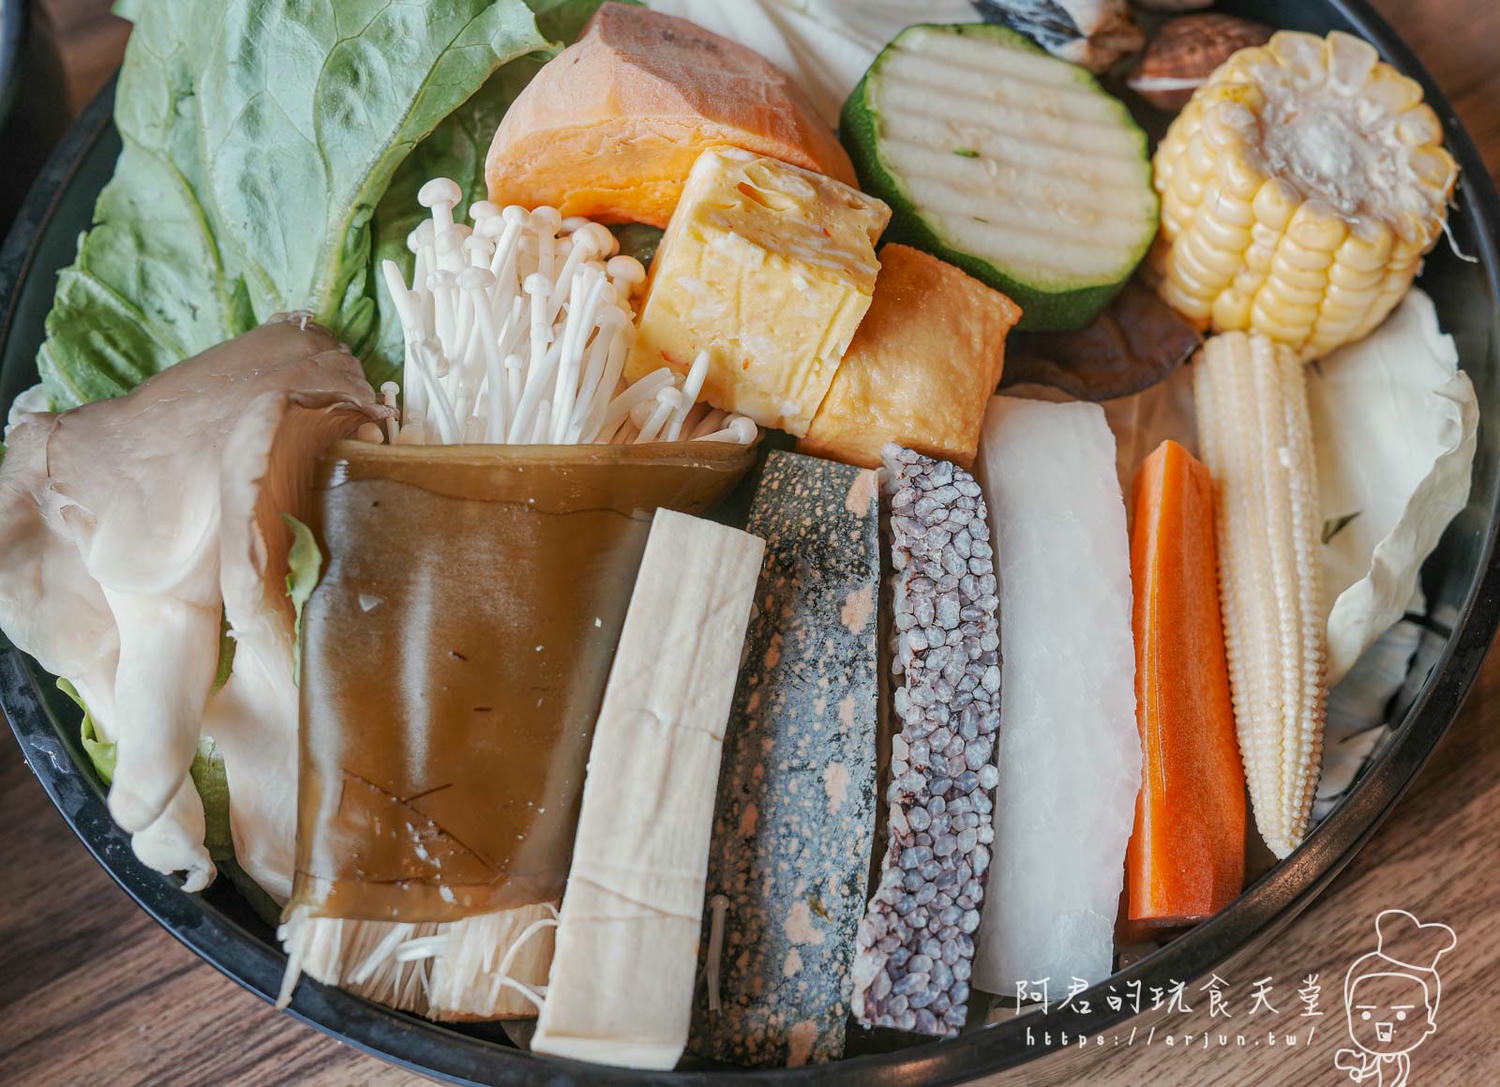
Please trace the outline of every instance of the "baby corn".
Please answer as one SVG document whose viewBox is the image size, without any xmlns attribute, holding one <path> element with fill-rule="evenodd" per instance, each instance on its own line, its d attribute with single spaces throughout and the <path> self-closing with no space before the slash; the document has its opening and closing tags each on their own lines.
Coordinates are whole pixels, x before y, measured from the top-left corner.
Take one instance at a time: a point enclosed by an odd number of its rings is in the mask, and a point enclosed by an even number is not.
<svg viewBox="0 0 1500 1087">
<path fill-rule="evenodd" d="M 1270 850 L 1283 859 L 1298 845 L 1307 828 L 1320 770 L 1325 709 L 1325 634 L 1319 582 L 1317 484 L 1303 367 L 1294 352 L 1262 335 L 1231 332 L 1209 339 L 1195 363 L 1195 399 L 1202 455 L 1214 481 L 1220 595 L 1237 734 L 1257 827 Z"/>
<path fill-rule="evenodd" d="M 1162 198 L 1161 229 L 1147 271 L 1164 300 L 1201 328 L 1259 331 L 1311 359 L 1372 332 L 1404 294 L 1444 227 L 1458 168 L 1442 144 L 1443 131 L 1417 83 L 1381 61 L 1370 44 L 1337 31 L 1326 38 L 1282 31 L 1264 46 L 1240 50 L 1216 71 L 1174 122 L 1154 157 L 1154 183 Z"/>
</svg>

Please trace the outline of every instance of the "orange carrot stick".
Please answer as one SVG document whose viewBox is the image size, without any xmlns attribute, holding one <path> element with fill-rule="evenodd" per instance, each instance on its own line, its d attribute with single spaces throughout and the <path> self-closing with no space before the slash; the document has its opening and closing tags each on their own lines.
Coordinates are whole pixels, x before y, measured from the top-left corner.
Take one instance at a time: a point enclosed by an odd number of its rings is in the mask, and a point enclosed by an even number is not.
<svg viewBox="0 0 1500 1087">
<path fill-rule="evenodd" d="M 1144 461 L 1135 479 L 1132 554 L 1137 711 L 1143 750 L 1143 779 L 1127 861 L 1128 919 L 1166 925 L 1205 919 L 1230 902 L 1242 890 L 1245 862 L 1245 782 L 1235 731 L 1217 586 L 1211 479 L 1208 470 L 1179 445 L 1168 440 Z"/>
</svg>

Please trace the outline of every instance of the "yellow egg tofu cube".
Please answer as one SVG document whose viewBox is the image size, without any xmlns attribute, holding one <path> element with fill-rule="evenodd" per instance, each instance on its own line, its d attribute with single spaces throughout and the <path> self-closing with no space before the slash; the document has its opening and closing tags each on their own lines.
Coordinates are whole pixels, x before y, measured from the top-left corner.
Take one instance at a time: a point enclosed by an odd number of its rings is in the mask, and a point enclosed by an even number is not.
<svg viewBox="0 0 1500 1087">
<path fill-rule="evenodd" d="M 655 258 L 625 376 L 634 381 L 665 365 L 685 374 L 700 351 L 709 352 L 709 368 L 701 396 L 714 406 L 748 416 L 760 425 L 804 436 L 831 384 L 841 359 L 870 304 L 879 267 L 873 246 L 891 216 L 887 205 L 833 179 L 734 147 L 705 150 L 695 163 Z"/>
</svg>

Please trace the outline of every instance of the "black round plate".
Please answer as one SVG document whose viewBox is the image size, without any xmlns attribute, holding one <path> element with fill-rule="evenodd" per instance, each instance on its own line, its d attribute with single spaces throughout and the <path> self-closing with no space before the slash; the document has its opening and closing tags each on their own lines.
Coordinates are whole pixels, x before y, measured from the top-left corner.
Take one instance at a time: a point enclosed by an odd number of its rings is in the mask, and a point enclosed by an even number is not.
<svg viewBox="0 0 1500 1087">
<path fill-rule="evenodd" d="M 1191 980 L 1252 951 L 1285 926 L 1322 891 L 1392 809 L 1455 716 L 1500 621 L 1500 569 L 1494 559 L 1500 505 L 1500 429 L 1483 426 L 1470 500 L 1423 571 L 1423 587 L 1438 613 L 1456 616 L 1453 628 L 1428 635 L 1404 692 L 1396 698 L 1400 726 L 1342 804 L 1318 826 L 1295 854 L 1263 876 L 1227 909 L 1109 980 L 1121 991 L 1137 980 L 1147 987 Z M 473 1084 L 774 1084 L 912 1085 L 957 1083 L 1034 1059 L 1049 1049 L 1040 1036 L 1028 1042 L 1026 1016 L 1004 1021 L 949 1041 L 854 1058 L 832 1065 L 784 1071 L 709 1070 L 646 1074 L 530 1057 L 512 1048 L 497 1024 L 452 1027 L 433 1024 L 303 980 L 290 1013 L 351 1045 L 430 1075 Z M 39 781 L 82 841 L 125 890 L 164 927 L 216 968 L 265 999 L 275 998 L 285 961 L 270 930 L 223 879 L 202 896 L 183 895 L 173 880 L 142 867 L 106 812 L 101 788 L 79 746 L 76 713 L 34 662 L 9 646 L 0 651 L 0 702 Z M 1452 333 L 1487 420 L 1500 415 L 1500 200 L 1477 152 L 1441 92 L 1392 30 L 1361 0 L 1247 0 L 1219 6 L 1282 28 L 1349 31 L 1371 40 L 1388 60 L 1421 82 L 1463 170 L 1452 225 L 1456 241 L 1477 263 L 1464 262 L 1442 245 L 1430 256 L 1420 283 L 1435 300 L 1443 327 Z M 94 199 L 111 172 L 120 144 L 111 122 L 112 90 L 105 91 L 73 128 L 42 173 L 0 253 L 0 405 L 36 380 L 34 362 L 57 271 L 72 259 L 78 233 L 89 225 Z M 1129 1016 L 1129 1007 L 1111 1012 L 1102 986 L 1087 995 L 1093 1011 L 1070 1020 L 1077 1032 L 1098 1034 Z"/>
</svg>

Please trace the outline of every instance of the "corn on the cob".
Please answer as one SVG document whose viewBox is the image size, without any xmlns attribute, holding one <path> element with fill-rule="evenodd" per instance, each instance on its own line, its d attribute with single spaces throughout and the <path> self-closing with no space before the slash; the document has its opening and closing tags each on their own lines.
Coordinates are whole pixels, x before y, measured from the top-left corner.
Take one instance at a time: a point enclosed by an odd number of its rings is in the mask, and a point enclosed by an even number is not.
<svg viewBox="0 0 1500 1087">
<path fill-rule="evenodd" d="M 1347 34 L 1314 35 L 1282 31 L 1265 46 L 1239 50 L 1215 72 L 1174 122 L 1154 156 L 1155 185 L 1162 198 L 1161 229 L 1147 269 L 1163 298 L 1202 328 L 1259 331 L 1308 358 L 1319 357 L 1372 331 L 1407 291 L 1425 254 L 1441 235 L 1458 168 L 1442 144 L 1442 127 L 1416 83 L 1380 61 L 1372 46 Z"/>
<path fill-rule="evenodd" d="M 1320 770 L 1325 709 L 1325 635 L 1317 560 L 1318 532 L 1317 484 L 1303 366 L 1292 351 L 1260 334 L 1231 332 L 1206 342 L 1195 365 L 1195 401 L 1202 453 L 1214 482 L 1220 594 L 1236 727 L 1257 828 L 1275 855 L 1286 857 L 1298 845 L 1307 827 Z"/>
</svg>

